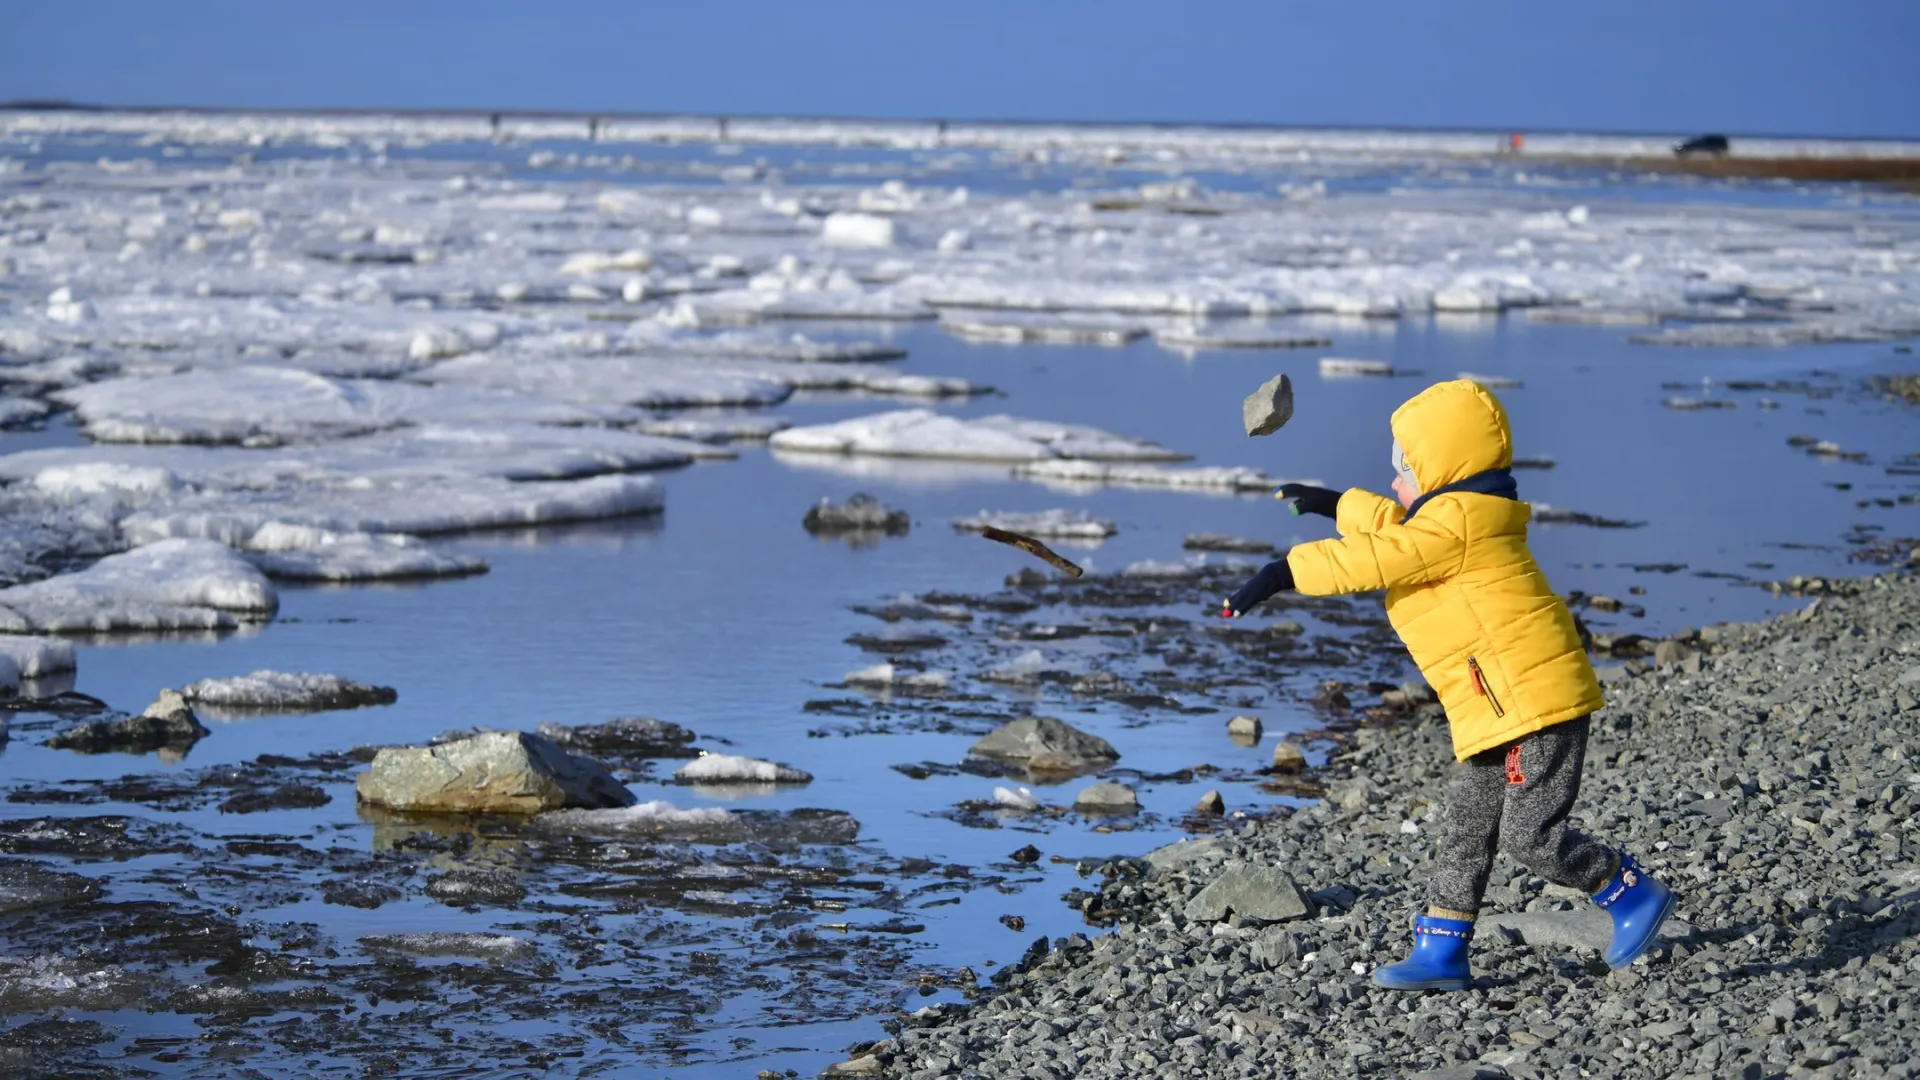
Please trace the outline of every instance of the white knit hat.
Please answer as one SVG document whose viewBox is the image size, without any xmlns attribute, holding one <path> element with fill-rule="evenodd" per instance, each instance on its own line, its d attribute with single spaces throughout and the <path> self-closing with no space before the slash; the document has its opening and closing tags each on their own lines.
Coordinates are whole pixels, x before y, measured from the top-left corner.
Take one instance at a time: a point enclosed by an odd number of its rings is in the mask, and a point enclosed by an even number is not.
<svg viewBox="0 0 1920 1080">
<path fill-rule="evenodd" d="M 1400 444 L 1396 438 L 1392 447 L 1392 467 L 1406 483 L 1417 491 L 1421 489 L 1413 469 L 1407 460 Z"/>
</svg>

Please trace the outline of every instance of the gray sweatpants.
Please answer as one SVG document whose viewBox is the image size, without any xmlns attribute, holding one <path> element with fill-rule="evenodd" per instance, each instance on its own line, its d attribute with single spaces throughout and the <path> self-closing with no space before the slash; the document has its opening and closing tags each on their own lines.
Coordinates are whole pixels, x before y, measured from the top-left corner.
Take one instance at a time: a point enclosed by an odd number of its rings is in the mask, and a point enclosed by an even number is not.
<svg viewBox="0 0 1920 1080">
<path fill-rule="evenodd" d="M 1615 852 L 1568 826 L 1567 819 L 1577 797 L 1590 725 L 1587 716 L 1548 727 L 1454 765 L 1428 900 L 1433 907 L 1473 913 L 1479 909 L 1497 849 L 1548 881 L 1592 893 L 1602 887 L 1617 867 Z"/>
</svg>

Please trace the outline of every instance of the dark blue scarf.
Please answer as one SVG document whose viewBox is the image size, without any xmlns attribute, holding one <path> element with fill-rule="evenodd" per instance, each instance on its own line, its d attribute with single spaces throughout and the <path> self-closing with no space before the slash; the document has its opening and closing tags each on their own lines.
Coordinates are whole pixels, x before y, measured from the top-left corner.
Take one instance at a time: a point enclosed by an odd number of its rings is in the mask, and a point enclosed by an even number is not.
<svg viewBox="0 0 1920 1080">
<path fill-rule="evenodd" d="M 1409 507 L 1401 523 L 1409 522 L 1430 499 L 1443 494 L 1461 492 L 1484 494 L 1518 501 L 1517 485 L 1509 468 L 1497 468 L 1471 475 L 1463 479 L 1422 494 Z"/>
</svg>

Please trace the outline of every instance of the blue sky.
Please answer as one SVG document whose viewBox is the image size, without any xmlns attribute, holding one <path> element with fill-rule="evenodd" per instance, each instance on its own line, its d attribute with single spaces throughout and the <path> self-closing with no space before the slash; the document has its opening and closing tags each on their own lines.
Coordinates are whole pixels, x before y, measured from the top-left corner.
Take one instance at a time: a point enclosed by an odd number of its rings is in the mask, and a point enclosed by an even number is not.
<svg viewBox="0 0 1920 1080">
<path fill-rule="evenodd" d="M 682 3 L 442 0 L 0 0 L 0 99 L 59 98 L 105 103 L 275 107 L 484 108 L 1007 119 L 1126 120 L 1492 128 L 1920 136 L 1920 0 L 1579 0 L 1416 0 L 1283 3 L 1278 0 L 924 3 L 919 0 L 686 0 Z"/>
</svg>

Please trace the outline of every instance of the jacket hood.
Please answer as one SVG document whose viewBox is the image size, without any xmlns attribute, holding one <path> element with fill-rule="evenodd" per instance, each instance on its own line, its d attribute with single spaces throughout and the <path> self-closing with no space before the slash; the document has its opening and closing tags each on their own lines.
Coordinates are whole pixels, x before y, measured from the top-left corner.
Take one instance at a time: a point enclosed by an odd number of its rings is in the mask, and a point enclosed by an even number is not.
<svg viewBox="0 0 1920 1080">
<path fill-rule="evenodd" d="M 1470 379 L 1438 383 L 1407 401 L 1392 414 L 1390 426 L 1422 491 L 1427 493 L 1485 471 L 1510 467 L 1513 461 L 1511 427 L 1505 409 L 1493 395 Z"/>
</svg>

